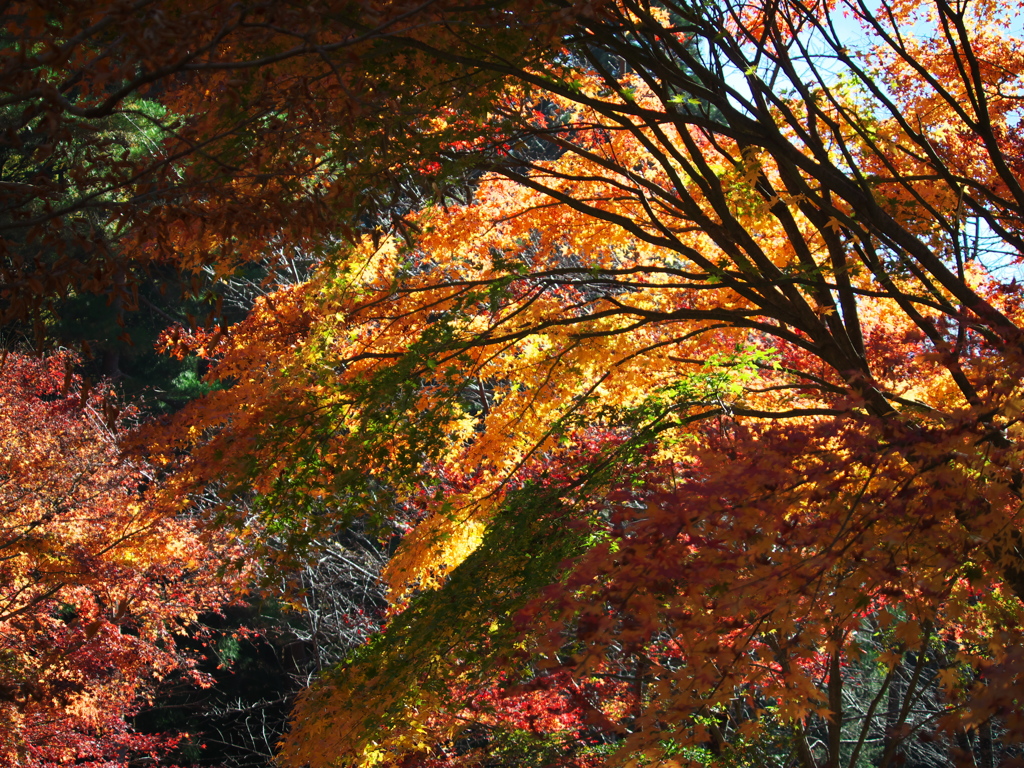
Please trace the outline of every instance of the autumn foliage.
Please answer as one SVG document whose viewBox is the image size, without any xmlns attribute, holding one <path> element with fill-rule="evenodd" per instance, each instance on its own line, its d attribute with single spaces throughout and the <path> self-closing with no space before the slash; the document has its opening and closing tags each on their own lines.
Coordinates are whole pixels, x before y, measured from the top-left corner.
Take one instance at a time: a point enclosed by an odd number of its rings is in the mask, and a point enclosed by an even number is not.
<svg viewBox="0 0 1024 768">
<path fill-rule="evenodd" d="M 217 500 L 209 526 L 236 535 L 271 571 L 297 568 L 316 546 L 356 519 L 376 532 L 406 531 L 384 574 L 391 606 L 389 626 L 302 693 L 280 759 L 292 766 L 651 765 L 949 765 L 1020 758 L 1024 602 L 1021 441 L 1024 335 L 1018 283 L 1024 215 L 1020 122 L 1024 96 L 1015 9 L 995 2 L 888 4 L 620 1 L 590 4 L 311 6 L 216 15 L 207 47 L 166 49 L 175 79 L 160 99 L 181 123 L 163 123 L 162 148 L 191 147 L 161 160 L 189 203 L 116 188 L 136 202 L 115 214 L 126 248 L 221 278 L 238 265 L 286 248 L 315 251 L 321 263 L 311 279 L 265 286 L 242 323 L 167 329 L 160 344 L 170 354 L 203 358 L 210 391 L 167 419 L 141 427 L 130 446 L 161 472 L 159 514 L 140 490 L 113 508 L 134 542 L 187 541 L 164 565 L 191 556 L 191 530 L 169 514 L 200 491 Z M 45 568 L 25 564 L 40 586 L 14 591 L 71 632 L 99 625 L 54 618 Z M 114 594 L 90 609 L 117 628 L 135 605 Z M 115 462 L 122 494 L 138 466 Z M 27 510 L 26 535 L 52 521 Z M 40 497 L 61 500 L 74 492 L 54 485 Z M 211 93 L 225 94 L 213 111 L 199 108 Z M 129 66 L 117 76 L 143 93 Z M 60 121 L 77 115 L 56 99 Z"/>
<path fill-rule="evenodd" d="M 142 3 L 29 1 L 8 3 L 0 13 L 5 32 L 0 51 L 0 141 L 5 181 L 0 190 L 0 311 L 3 322 L 31 322 L 39 344 L 45 340 L 46 318 L 68 293 L 111 295 L 129 310 L 138 306 L 137 283 L 156 272 L 181 274 L 197 296 L 244 265 L 282 262 L 297 254 L 329 250 L 331 240 L 389 228 L 396 212 L 423 201 L 417 178 L 441 145 L 472 137 L 472 116 L 484 110 L 495 78 L 452 77 L 449 70 L 431 68 L 420 54 L 388 44 L 385 35 L 400 31 L 437 44 L 451 37 L 450 26 L 477 25 L 479 44 L 511 55 L 530 41 L 551 39 L 564 17 L 522 2 L 516 12 L 527 24 L 520 33 L 506 29 L 498 40 L 493 21 L 500 10 L 445 2 L 340 3 L 336 2 L 202 2 L 175 0 Z"/>
<path fill-rule="evenodd" d="M 215 552 L 187 515 L 176 519 L 159 506 L 156 478 L 146 467 L 122 458 L 104 415 L 105 391 L 86 391 L 69 370 L 73 360 L 66 354 L 37 359 L 9 353 L 0 372 L 0 496 L 4 511 L 0 534 L 0 761 L 9 766 L 122 765 L 133 756 L 161 753 L 176 742 L 179 735 L 147 736 L 133 732 L 127 719 L 138 710 L 156 681 L 170 674 L 190 674 L 191 661 L 177 652 L 174 635 L 190 628 L 200 612 L 215 609 L 232 599 L 230 584 L 215 577 Z"/>
</svg>

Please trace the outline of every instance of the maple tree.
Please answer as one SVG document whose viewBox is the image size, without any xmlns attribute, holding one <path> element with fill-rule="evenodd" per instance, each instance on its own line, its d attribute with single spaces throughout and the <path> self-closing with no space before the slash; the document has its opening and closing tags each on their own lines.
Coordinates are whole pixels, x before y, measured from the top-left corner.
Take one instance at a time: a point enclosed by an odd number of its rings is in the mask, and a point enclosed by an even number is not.
<svg viewBox="0 0 1024 768">
<path fill-rule="evenodd" d="M 4 511 L 0 532 L 0 757 L 4 764 L 36 768 L 64 764 L 122 766 L 137 756 L 162 754 L 181 737 L 177 734 L 147 735 L 133 731 L 129 719 L 144 702 L 154 682 L 173 673 L 189 676 L 195 684 L 204 684 L 189 658 L 177 650 L 174 636 L 191 628 L 199 614 L 233 601 L 232 578 L 220 578 L 215 571 L 220 549 L 189 515 L 169 516 L 159 500 L 159 482 L 146 467 L 122 458 L 106 420 L 117 421 L 99 388 L 87 392 L 69 370 L 73 362 L 66 353 L 40 359 L 9 352 L 0 371 L 0 502 Z"/>
<path fill-rule="evenodd" d="M 293 764 L 416 764 L 445 749 L 468 765 L 480 753 L 454 747 L 474 729 L 523 728 L 516 710 L 548 679 L 567 692 L 619 674 L 637 685 L 537 728 L 573 740 L 592 726 L 608 738 L 610 762 L 677 764 L 774 748 L 779 764 L 854 765 L 880 740 L 873 762 L 890 766 L 923 732 L 954 745 L 996 728 L 1005 746 L 1020 738 L 1021 615 L 1020 316 L 1018 285 L 987 268 L 997 256 L 1019 261 L 1021 246 L 1021 67 L 1011 8 L 995 2 L 887 4 L 879 13 L 859 2 L 617 2 L 568 9 L 558 46 L 523 60 L 476 43 L 469 28 L 434 38 L 394 29 L 380 39 L 433 65 L 504 77 L 467 135 L 446 143 L 438 163 L 479 157 L 483 169 L 466 204 L 429 207 L 414 217 L 417 233 L 338 246 L 311 280 L 260 298 L 248 318 L 226 332 L 169 331 L 167 348 L 212 357 L 211 379 L 230 384 L 181 411 L 147 449 L 175 473 L 170 487 L 216 486 L 226 499 L 220 521 L 302 549 L 353 515 L 375 515 L 411 528 L 386 573 L 396 614 L 384 635 L 304 694 L 283 756 Z M 255 497 L 252 508 L 231 504 L 233 493 Z M 855 681 L 871 690 L 850 701 Z"/>
<path fill-rule="evenodd" d="M 583 685 L 615 663 L 642 670 L 636 711 L 602 714 L 616 761 L 686 762 L 685 744 L 740 752 L 763 739 L 781 739 L 799 765 L 857 763 L 872 734 L 883 733 L 879 764 L 891 765 L 912 735 L 939 727 L 954 735 L 998 720 L 1008 742 L 1021 735 L 1016 699 L 1020 670 L 1019 447 L 1020 332 L 1015 283 L 995 280 L 980 261 L 981 231 L 1013 259 L 1019 252 L 1019 61 L 998 4 L 904 6 L 879 15 L 862 5 L 626 3 L 579 15 L 562 53 L 526 70 L 494 57 L 403 41 L 440 59 L 508 75 L 520 85 L 491 107 L 498 145 L 469 205 L 422 213 L 416 242 L 366 243 L 309 282 L 265 299 L 228 338 L 201 347 L 220 356 L 212 375 L 234 382 L 179 418 L 198 478 L 231 477 L 260 494 L 266 524 L 303 544 L 347 511 L 413 505 L 421 515 L 388 570 L 397 614 L 382 639 L 305 694 L 284 757 L 295 764 L 414 762 L 493 714 L 470 716 L 473 697 L 555 674 Z M 845 684 L 864 655 L 878 673 L 860 719 L 851 715 Z M 853 53 L 834 22 L 845 11 L 868 39 Z M 937 701 L 922 719 L 909 710 L 926 692 Z M 869 650 L 863 633 L 872 621 L 884 643 Z M 587 449 L 588 430 L 598 426 L 612 435 Z"/>
</svg>

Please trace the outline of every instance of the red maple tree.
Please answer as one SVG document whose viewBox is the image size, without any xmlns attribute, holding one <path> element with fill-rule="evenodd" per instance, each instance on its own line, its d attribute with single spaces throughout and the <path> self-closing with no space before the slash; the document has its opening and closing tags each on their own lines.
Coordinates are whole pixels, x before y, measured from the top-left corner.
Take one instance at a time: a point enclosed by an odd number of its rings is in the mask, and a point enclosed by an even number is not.
<svg viewBox="0 0 1024 768">
<path fill-rule="evenodd" d="M 155 682 L 173 672 L 191 674 L 192 661 L 177 651 L 174 635 L 192 629 L 200 612 L 214 610 L 232 599 L 232 578 L 218 578 L 216 549 L 187 512 L 172 516 L 160 502 L 159 482 L 153 470 L 120 455 L 113 429 L 133 414 L 114 410 L 109 390 L 99 387 L 87 391 L 70 372 L 73 359 L 66 353 L 40 359 L 9 352 L 0 371 L 0 609 L 0 762 L 35 768 L 54 765 L 121 766 L 140 753 L 158 753 L 173 745 L 179 735 L 153 736 L 133 732 L 129 717 L 144 703 Z"/>
</svg>

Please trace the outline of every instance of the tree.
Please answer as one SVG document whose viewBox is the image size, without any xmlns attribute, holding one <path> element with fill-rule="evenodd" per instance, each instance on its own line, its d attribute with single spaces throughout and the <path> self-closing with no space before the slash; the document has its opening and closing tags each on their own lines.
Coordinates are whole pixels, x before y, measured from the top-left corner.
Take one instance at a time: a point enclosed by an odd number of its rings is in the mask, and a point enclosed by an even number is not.
<svg viewBox="0 0 1024 768">
<path fill-rule="evenodd" d="M 229 491 L 255 487 L 268 524 L 301 545 L 335 523 L 328 510 L 392 512 L 396 504 L 417 505 L 425 514 L 388 568 L 399 615 L 378 644 L 306 695 L 285 753 L 294 764 L 401 762 L 457 732 L 462 707 L 452 690 L 490 690 L 500 670 L 516 670 L 507 684 L 554 672 L 581 682 L 615 658 L 644 672 L 643 711 L 617 724 L 615 760 L 679 761 L 683 745 L 723 752 L 786 733 L 794 762 L 807 766 L 856 763 L 873 726 L 851 733 L 847 664 L 870 651 L 885 670 L 864 723 L 909 666 L 915 691 L 942 691 L 928 715 L 913 722 L 897 694 L 878 763 L 891 765 L 906 740 L 937 725 L 957 737 L 998 717 L 1007 744 L 1019 737 L 1021 573 L 1019 440 L 1021 343 L 1018 285 L 987 270 L 983 242 L 1013 261 L 1021 257 L 1020 65 L 1008 27 L 1012 10 L 994 3 L 892 7 L 877 15 L 863 4 L 623 2 L 577 12 L 560 51 L 525 67 L 469 45 L 445 47 L 401 33 L 389 38 L 444 63 L 501 74 L 516 83 L 489 110 L 496 135 L 472 204 L 423 212 L 416 240 L 365 243 L 307 284 L 269 297 L 219 345 L 213 377 L 235 383 L 181 414 L 166 450 L 187 450 L 195 482 L 230 477 Z M 889 633 L 881 650 L 868 651 L 863 634 L 872 621 Z M 866 41 L 856 46 L 836 22 L 844 12 Z M 590 429 L 608 430 L 614 438 L 587 449 Z"/>
<path fill-rule="evenodd" d="M 432 147 L 451 140 L 453 127 L 434 118 L 461 109 L 466 125 L 494 78 L 453 76 L 449 69 L 424 67 L 415 54 L 397 54 L 382 35 L 399 30 L 440 43 L 452 25 L 477 29 L 478 45 L 512 53 L 523 41 L 556 35 L 552 19 L 497 38 L 494 17 L 501 7 L 469 7 L 433 0 L 368 7 L 334 3 L 205 3 L 188 0 L 143 0 L 139 2 L 33 2 L 5 5 L 0 60 L 4 76 L 0 92 L 0 175 L 0 296 L 3 324 L 28 320 L 42 340 L 48 316 L 66 295 L 104 294 L 123 314 L 138 305 L 136 286 L 154 271 L 169 270 L 194 280 L 193 293 L 207 287 L 199 275 L 207 267 L 214 283 L 248 263 L 272 264 L 293 255 L 330 250 L 332 239 L 355 238 L 355 231 L 386 227 L 425 194 L 412 176 Z M 527 22 L 538 19 L 525 3 L 518 9 Z"/>
<path fill-rule="evenodd" d="M 203 685 L 189 658 L 176 650 L 174 636 L 190 628 L 200 612 L 214 610 L 234 599 L 231 578 L 219 579 L 215 570 L 223 546 L 200 533 L 197 520 L 187 515 L 169 516 L 160 501 L 159 483 L 150 469 L 121 458 L 110 428 L 104 424 L 104 409 L 112 426 L 117 420 L 100 390 L 86 391 L 70 373 L 72 362 L 66 354 L 39 360 L 9 352 L 0 371 L 0 502 L 4 511 L 0 532 L 0 755 L 6 764 L 33 768 L 64 764 L 126 766 L 137 756 L 162 752 L 178 740 L 178 734 L 144 735 L 133 731 L 128 720 L 145 700 L 154 682 L 175 672 Z"/>
</svg>

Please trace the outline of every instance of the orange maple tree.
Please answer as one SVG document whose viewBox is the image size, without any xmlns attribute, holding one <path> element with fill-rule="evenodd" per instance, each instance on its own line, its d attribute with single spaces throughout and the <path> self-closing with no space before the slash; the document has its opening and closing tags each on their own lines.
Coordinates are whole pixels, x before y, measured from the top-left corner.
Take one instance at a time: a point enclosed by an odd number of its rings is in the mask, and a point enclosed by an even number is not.
<svg viewBox="0 0 1024 768">
<path fill-rule="evenodd" d="M 1020 162 L 1021 65 L 1012 9 L 995 2 L 894 4 L 877 13 L 862 3 L 619 1 L 576 10 L 557 50 L 522 67 L 499 52 L 396 32 L 386 39 L 434 59 L 509 79 L 486 115 L 494 141 L 451 145 L 444 160 L 479 150 L 485 169 L 468 204 L 427 209 L 416 217 L 418 237 L 362 241 L 328 262 L 312 280 L 264 298 L 246 321 L 199 348 L 217 359 L 210 376 L 232 384 L 181 412 L 163 437 L 162 461 L 178 463 L 181 486 L 217 484 L 225 493 L 224 521 L 252 523 L 231 511 L 230 493 L 255 491 L 261 535 L 269 530 L 301 548 L 350 515 L 414 508 L 416 522 L 387 571 L 397 616 L 380 640 L 305 694 L 283 754 L 290 764 L 413 764 L 494 714 L 473 715 L 472 698 L 501 682 L 510 693 L 552 673 L 581 686 L 624 669 L 637 681 L 636 706 L 600 714 L 615 764 L 679 763 L 774 742 L 801 766 L 856 764 L 877 741 L 876 763 L 889 766 L 924 732 L 947 744 L 947 757 L 980 730 L 997 728 L 1006 746 L 1020 739 L 1022 567 L 1020 439 L 1022 342 L 1018 284 L 992 269 L 1000 258 L 1019 264 L 1024 203 Z M 851 680 L 868 689 L 852 704 Z"/>
<path fill-rule="evenodd" d="M 194 675 L 196 684 L 204 684 L 187 657 L 177 651 L 174 635 L 192 628 L 200 612 L 215 610 L 234 599 L 231 578 L 219 578 L 215 565 L 222 555 L 189 515 L 169 516 L 159 500 L 159 482 L 147 467 L 122 458 L 108 423 L 115 424 L 103 391 L 85 391 L 70 373 L 72 362 L 66 354 L 40 359 L 9 353 L 0 372 L 0 596 L 0 763 L 36 768 L 55 765 L 121 766 L 140 756 L 160 754 L 175 743 L 180 735 L 151 736 L 133 732 L 129 719 L 145 701 L 155 682 L 172 673 Z"/>
</svg>

